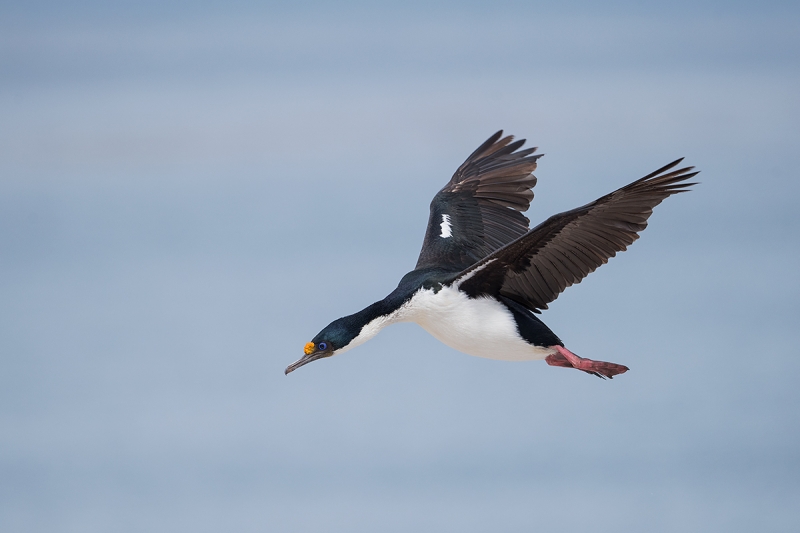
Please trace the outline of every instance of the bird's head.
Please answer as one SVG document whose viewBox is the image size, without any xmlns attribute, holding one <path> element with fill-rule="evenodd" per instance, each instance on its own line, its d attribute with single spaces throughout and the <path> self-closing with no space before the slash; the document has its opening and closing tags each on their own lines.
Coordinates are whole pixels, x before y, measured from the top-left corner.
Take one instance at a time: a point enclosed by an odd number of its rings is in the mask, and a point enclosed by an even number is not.
<svg viewBox="0 0 800 533">
<path fill-rule="evenodd" d="M 298 360 L 287 367 L 284 374 L 287 374 L 306 364 L 316 360 L 333 356 L 350 348 L 351 341 L 356 337 L 358 333 L 347 320 L 351 317 L 344 317 L 332 322 L 304 346 L 304 355 Z"/>
</svg>

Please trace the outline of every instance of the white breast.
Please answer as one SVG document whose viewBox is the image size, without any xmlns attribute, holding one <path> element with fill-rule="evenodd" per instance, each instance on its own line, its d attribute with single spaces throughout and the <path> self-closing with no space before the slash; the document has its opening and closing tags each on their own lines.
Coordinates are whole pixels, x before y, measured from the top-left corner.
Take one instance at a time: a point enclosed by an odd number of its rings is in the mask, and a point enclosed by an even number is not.
<svg viewBox="0 0 800 533">
<path fill-rule="evenodd" d="M 416 322 L 437 339 L 447 345 L 470 355 L 493 359 L 518 361 L 542 359 L 556 351 L 549 348 L 536 347 L 528 343 L 520 336 L 511 312 L 501 303 L 490 298 L 471 299 L 453 287 L 445 287 L 435 293 L 431 290 L 421 289 L 404 305 L 394 315 L 391 321 L 409 321 Z"/>
</svg>

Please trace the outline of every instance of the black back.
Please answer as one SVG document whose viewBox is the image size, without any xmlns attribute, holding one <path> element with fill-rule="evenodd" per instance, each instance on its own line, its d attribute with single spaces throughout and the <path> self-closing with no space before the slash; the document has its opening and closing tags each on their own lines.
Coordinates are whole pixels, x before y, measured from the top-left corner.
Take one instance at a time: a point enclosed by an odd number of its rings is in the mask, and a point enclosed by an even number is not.
<svg viewBox="0 0 800 533">
<path fill-rule="evenodd" d="M 500 300 L 509 310 L 513 315 L 519 334 L 528 342 L 536 346 L 551 347 L 549 346 L 559 345 L 563 346 L 563 342 L 530 310 L 513 300 L 501 296 Z"/>
</svg>

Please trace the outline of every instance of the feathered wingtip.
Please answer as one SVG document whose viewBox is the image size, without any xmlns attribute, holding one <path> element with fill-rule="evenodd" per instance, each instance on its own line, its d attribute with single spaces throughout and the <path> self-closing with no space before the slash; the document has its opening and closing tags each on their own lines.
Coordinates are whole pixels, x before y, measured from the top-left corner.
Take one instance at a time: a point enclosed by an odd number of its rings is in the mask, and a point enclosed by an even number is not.
<svg viewBox="0 0 800 533">
<path fill-rule="evenodd" d="M 691 166 L 684 167 L 677 170 L 669 171 L 680 164 L 685 159 L 682 157 L 633 182 L 619 190 L 628 190 L 649 188 L 675 194 L 689 191 L 691 186 L 697 185 L 700 182 L 688 182 L 686 181 L 699 174 L 699 171 L 692 172 L 695 167 Z"/>
</svg>

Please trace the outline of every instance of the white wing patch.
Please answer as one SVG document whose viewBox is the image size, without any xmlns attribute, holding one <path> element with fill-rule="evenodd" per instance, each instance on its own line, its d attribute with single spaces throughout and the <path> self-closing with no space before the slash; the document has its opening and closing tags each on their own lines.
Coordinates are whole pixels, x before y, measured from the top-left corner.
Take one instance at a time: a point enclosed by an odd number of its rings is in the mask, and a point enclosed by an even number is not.
<svg viewBox="0 0 800 533">
<path fill-rule="evenodd" d="M 444 238 L 448 238 L 452 236 L 450 218 L 449 214 L 443 214 L 442 217 L 441 228 L 441 232 L 440 237 Z"/>
<path fill-rule="evenodd" d="M 489 260 L 485 263 L 473 269 L 465 275 L 461 277 L 456 279 L 453 284 L 453 287 L 457 289 L 461 286 L 462 283 L 468 280 L 482 270 L 489 266 L 493 262 L 497 260 L 494 258 Z"/>
</svg>

